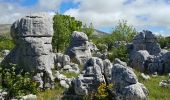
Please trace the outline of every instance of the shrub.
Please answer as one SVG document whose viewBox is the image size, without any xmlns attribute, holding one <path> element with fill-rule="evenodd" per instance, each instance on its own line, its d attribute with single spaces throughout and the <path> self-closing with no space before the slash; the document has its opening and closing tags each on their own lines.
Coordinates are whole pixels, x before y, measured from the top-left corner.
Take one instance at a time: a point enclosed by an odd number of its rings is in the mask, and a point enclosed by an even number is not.
<svg viewBox="0 0 170 100">
<path fill-rule="evenodd" d="M 0 37 L 0 51 L 5 50 L 5 49 L 10 50 L 14 47 L 14 43 L 13 43 L 12 39 L 9 39 L 4 37 Z"/>
<path fill-rule="evenodd" d="M 116 58 L 120 58 L 119 59 L 125 62 L 128 62 L 128 54 L 127 49 L 125 45 L 122 45 L 117 48 L 113 48 L 111 51 L 111 55 L 110 53 L 108 58 L 110 58 L 108 59 L 112 61 Z"/>
<path fill-rule="evenodd" d="M 2 66 L 0 72 L 1 74 L 1 78 L 2 88 L 6 88 L 8 92 L 7 100 L 8 99 L 9 99 L 13 97 L 20 98 L 18 97 L 23 96 L 29 94 L 36 94 L 38 91 L 38 86 L 39 86 L 37 82 L 36 82 L 31 79 L 31 74 L 30 74 L 27 72 L 22 72 L 22 71 L 18 73 L 16 73 L 16 67 L 15 65 L 11 65 L 9 69 L 3 67 Z"/>
</svg>

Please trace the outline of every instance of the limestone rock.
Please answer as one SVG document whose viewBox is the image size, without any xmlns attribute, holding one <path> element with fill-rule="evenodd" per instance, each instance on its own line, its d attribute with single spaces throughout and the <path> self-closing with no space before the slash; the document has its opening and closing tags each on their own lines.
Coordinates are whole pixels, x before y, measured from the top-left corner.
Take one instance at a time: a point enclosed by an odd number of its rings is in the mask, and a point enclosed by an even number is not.
<svg viewBox="0 0 170 100">
<path fill-rule="evenodd" d="M 110 83 L 111 81 L 111 76 L 113 64 L 109 61 L 111 60 L 106 59 L 103 61 L 104 69 L 104 73 L 106 77 L 108 82 Z M 106 79 L 105 78 L 105 80 L 106 80 Z"/>
<path fill-rule="evenodd" d="M 2 56 L 5 57 L 11 52 L 8 50 L 2 50 Z"/>
<path fill-rule="evenodd" d="M 11 27 L 11 35 L 15 43 L 15 46 L 13 50 L 6 56 L 2 62 L 2 64 L 7 64 L 11 63 L 16 64 L 21 68 L 25 71 L 39 73 L 43 72 L 45 76 L 44 77 L 48 78 L 48 81 L 53 81 L 53 77 L 51 69 L 55 68 L 54 67 L 54 55 L 52 52 L 52 45 L 51 45 L 53 33 L 53 22 L 52 17 L 51 17 L 47 14 L 42 14 L 32 14 L 31 16 L 27 16 L 20 19 L 13 23 Z M 43 80 L 40 76 L 38 80 L 39 80 L 41 84 L 42 79 Z M 44 82 L 47 83 L 49 82 Z"/>
<path fill-rule="evenodd" d="M 148 90 L 145 89 L 147 88 L 142 88 L 141 84 L 139 83 L 135 84 L 133 84 L 125 87 L 122 92 L 124 99 L 122 100 L 146 100 L 146 99 L 148 95 Z"/>
<path fill-rule="evenodd" d="M 61 66 L 69 65 L 70 63 L 70 57 L 67 55 L 65 55 L 61 53 L 57 53 L 55 59 L 55 64 L 56 66 L 58 62 L 59 64 L 60 62 Z"/>
<path fill-rule="evenodd" d="M 137 35 L 134 37 L 133 42 L 133 47 L 134 51 L 145 50 L 147 50 L 148 51 L 150 55 L 159 55 L 159 54 L 161 51 L 160 45 L 157 43 L 157 39 L 155 35 L 150 31 L 144 31 L 142 32 L 141 32 Z"/>
<path fill-rule="evenodd" d="M 92 92 L 96 92 L 98 87 L 101 83 L 105 82 L 105 81 L 104 77 L 102 73 L 103 73 L 103 61 L 99 58 L 93 57 L 89 59 L 86 63 L 84 67 L 84 73 L 83 73 L 78 76 L 79 77 L 75 79 L 74 83 L 75 93 L 78 95 L 87 95 L 87 94 Z"/>
<path fill-rule="evenodd" d="M 138 70 L 143 72 L 145 69 L 145 64 L 144 66 L 145 62 L 150 55 L 149 54 L 146 50 L 140 50 L 134 53 L 132 58 L 130 59 L 132 59 L 131 62 L 131 67 L 136 68 L 134 69 L 138 69 Z"/>
<path fill-rule="evenodd" d="M 149 80 L 150 78 L 150 76 L 148 75 L 146 75 L 143 73 L 142 72 L 140 76 L 145 80 Z"/>
<path fill-rule="evenodd" d="M 164 65 L 164 73 L 170 73 L 170 52 L 165 53 L 162 57 L 162 61 Z"/>
<path fill-rule="evenodd" d="M 131 68 L 129 68 L 129 67 L 118 64 L 114 64 L 112 70 L 112 82 L 115 86 L 115 87 L 118 91 L 122 91 L 120 90 L 127 86 L 132 84 L 136 84 L 138 81 L 137 77 Z"/>
<path fill-rule="evenodd" d="M 22 99 L 25 100 L 37 100 L 37 96 L 32 94 L 28 94 L 30 95 L 23 96 Z"/>
<path fill-rule="evenodd" d="M 118 64 L 114 64 L 112 70 L 112 82 L 114 85 L 115 92 L 116 94 L 116 98 L 119 100 L 146 100 L 146 98 L 148 95 L 148 91 L 143 84 L 139 83 L 137 77 L 131 68 L 128 67 L 121 64 L 120 64 L 116 63 Z"/>
<path fill-rule="evenodd" d="M 115 58 L 114 63 L 115 64 L 120 64 L 124 66 L 127 66 L 127 63 L 122 61 L 118 58 Z"/>
<path fill-rule="evenodd" d="M 73 59 L 78 63 L 82 65 L 86 63 L 87 60 L 91 57 L 92 57 L 90 48 L 89 48 L 88 44 L 89 44 L 87 35 L 85 33 L 81 32 L 74 31 L 72 34 L 71 39 L 70 45 L 67 50 L 66 52 L 67 56 L 68 54 L 72 60 Z"/>
</svg>

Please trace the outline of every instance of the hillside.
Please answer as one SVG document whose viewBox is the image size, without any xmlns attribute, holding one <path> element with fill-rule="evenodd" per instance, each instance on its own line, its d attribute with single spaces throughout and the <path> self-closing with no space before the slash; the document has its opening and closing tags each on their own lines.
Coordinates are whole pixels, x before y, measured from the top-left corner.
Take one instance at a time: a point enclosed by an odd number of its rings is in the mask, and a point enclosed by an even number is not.
<svg viewBox="0 0 170 100">
<path fill-rule="evenodd" d="M 108 35 L 110 33 L 103 32 L 99 30 L 95 29 L 94 30 L 93 36 L 97 36 L 98 37 L 99 36 L 100 37 Z"/>
</svg>

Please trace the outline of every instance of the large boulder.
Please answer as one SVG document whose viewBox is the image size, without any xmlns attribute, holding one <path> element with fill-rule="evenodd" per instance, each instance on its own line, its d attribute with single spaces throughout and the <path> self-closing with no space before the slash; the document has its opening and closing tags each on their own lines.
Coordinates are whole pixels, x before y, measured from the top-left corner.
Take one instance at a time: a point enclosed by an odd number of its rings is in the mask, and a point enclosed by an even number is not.
<svg viewBox="0 0 170 100">
<path fill-rule="evenodd" d="M 148 90 L 142 85 L 144 84 L 138 83 L 137 84 L 133 84 L 125 87 L 122 91 L 123 98 L 122 96 L 123 99 L 121 100 L 146 100 L 146 99 L 148 95 Z"/>
<path fill-rule="evenodd" d="M 104 61 L 103 59 L 103 63 L 104 67 L 103 69 L 104 71 L 105 79 L 109 84 L 111 81 L 111 76 L 113 64 L 109 61 L 111 60 L 106 59 Z"/>
<path fill-rule="evenodd" d="M 156 36 L 150 31 L 145 31 L 141 32 L 135 36 L 132 43 L 133 43 L 133 50 L 136 51 L 143 50 L 147 50 L 148 51 L 150 55 L 159 55 L 159 54 L 161 51 L 160 45 L 158 44 Z"/>
<path fill-rule="evenodd" d="M 53 22 L 52 17 L 45 13 L 38 14 L 32 14 L 31 16 L 27 16 L 20 19 L 13 23 L 11 27 L 11 35 L 14 41 L 15 45 L 14 49 L 6 56 L 2 62 L 2 64 L 7 65 L 10 63 L 15 64 L 17 65 L 19 69 L 23 69 L 25 71 L 30 72 L 34 72 L 38 75 L 36 80 L 40 80 L 39 81 L 41 85 L 39 86 L 44 86 L 41 84 L 50 83 L 53 81 L 53 77 L 51 69 L 54 68 L 54 55 L 52 52 L 52 45 L 51 45 L 53 33 Z M 48 81 L 42 83 L 41 81 L 45 80 L 42 78 L 45 77 L 46 77 Z M 40 74 L 37 73 L 42 73 Z"/>
<path fill-rule="evenodd" d="M 112 70 L 112 82 L 114 85 L 114 89 L 116 94 L 116 98 L 119 100 L 146 100 L 147 94 L 148 96 L 148 91 L 144 86 L 143 84 L 139 83 L 137 77 L 131 68 L 127 66 L 122 65 L 117 63 L 118 64 L 114 64 Z"/>
<path fill-rule="evenodd" d="M 137 69 L 142 72 L 145 71 L 146 68 L 144 67 L 146 67 L 145 64 L 146 61 L 150 55 L 148 52 L 149 51 L 144 50 L 140 50 L 136 52 L 133 54 L 133 55 L 131 59 L 131 63 L 130 63 L 132 68 L 133 68 Z"/>
<path fill-rule="evenodd" d="M 70 57 L 67 55 L 65 55 L 61 53 L 56 53 L 55 58 L 55 65 L 57 65 L 57 62 L 58 64 L 59 62 L 62 67 L 66 65 L 68 65 L 72 62 L 70 62 Z"/>
<path fill-rule="evenodd" d="M 86 63 L 87 60 L 91 57 L 92 57 L 91 52 L 91 47 L 89 45 L 88 38 L 86 34 L 82 32 L 80 32 L 74 31 L 71 36 L 71 40 L 70 45 L 67 50 L 66 53 L 66 54 L 70 56 L 71 59 L 73 59 L 78 63 L 82 65 Z"/>
<path fill-rule="evenodd" d="M 75 79 L 74 83 L 75 93 L 78 95 L 86 95 L 93 92 L 96 92 L 98 87 L 101 83 L 105 82 L 105 80 L 103 74 L 103 61 L 99 58 L 93 57 L 89 59 L 86 63 L 84 67 L 83 73 L 78 76 L 79 77 Z"/>
<path fill-rule="evenodd" d="M 163 68 L 165 74 L 166 73 L 170 73 L 170 52 L 165 53 L 162 57 L 162 59 L 164 70 Z"/>
<path fill-rule="evenodd" d="M 133 71 L 133 69 L 129 68 L 129 67 L 118 64 L 114 64 L 113 68 L 112 69 L 112 83 L 114 84 L 117 91 L 120 91 L 125 87 L 129 85 L 136 84 L 138 81 L 137 77 Z"/>
</svg>

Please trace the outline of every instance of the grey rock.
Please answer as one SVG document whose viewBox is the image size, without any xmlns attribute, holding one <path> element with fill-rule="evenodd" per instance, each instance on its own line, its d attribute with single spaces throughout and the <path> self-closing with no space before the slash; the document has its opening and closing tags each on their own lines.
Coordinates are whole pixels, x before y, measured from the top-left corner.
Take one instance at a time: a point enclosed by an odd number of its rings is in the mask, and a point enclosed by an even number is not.
<svg viewBox="0 0 170 100">
<path fill-rule="evenodd" d="M 121 64 L 114 64 L 112 70 L 112 82 L 114 85 L 115 92 L 116 94 L 116 98 L 119 100 L 146 100 L 146 99 L 148 95 L 148 91 L 143 84 L 139 83 L 137 77 L 133 71 L 134 70 L 130 68 Z"/>
<path fill-rule="evenodd" d="M 118 64 L 114 64 L 112 70 L 112 83 L 114 84 L 117 91 L 120 91 L 125 87 L 129 85 L 136 84 L 138 81 L 137 77 L 131 68 L 129 68 L 129 67 Z"/>
<path fill-rule="evenodd" d="M 145 80 L 149 80 L 150 78 L 150 76 L 148 75 L 143 74 L 145 73 L 141 73 L 140 76 Z"/>
<path fill-rule="evenodd" d="M 115 58 L 114 63 L 115 64 L 120 64 L 124 66 L 127 66 L 127 63 L 122 61 L 118 58 Z"/>
<path fill-rule="evenodd" d="M 46 77 L 47 80 L 45 80 L 46 82 L 43 81 L 42 77 L 40 77 L 37 79 L 41 84 L 42 80 L 45 84 L 48 83 L 52 84 L 50 83 L 54 80 L 51 69 L 55 68 L 54 67 L 54 55 L 52 52 L 52 45 L 51 45 L 53 33 L 53 22 L 52 17 L 48 16 L 50 15 L 43 13 L 41 14 L 32 14 L 31 16 L 27 16 L 20 19 L 13 23 L 11 27 L 11 35 L 14 41 L 15 45 L 14 49 L 5 57 L 1 64 L 3 64 L 7 65 L 10 63 L 15 64 L 21 68 L 25 71 L 30 72 L 39 73 L 43 72 L 43 76 Z"/>
<path fill-rule="evenodd" d="M 92 92 L 96 92 L 98 87 L 101 83 L 105 82 L 105 81 L 104 77 L 102 73 L 104 72 L 103 69 L 103 61 L 99 58 L 93 57 L 89 59 L 86 63 L 84 67 L 84 73 L 80 74 L 79 77 L 74 80 L 74 86 L 75 90 L 74 88 L 76 94 L 79 95 L 87 95 L 87 94 Z"/>
<path fill-rule="evenodd" d="M 138 51 L 133 54 L 133 58 L 131 58 L 131 67 L 132 67 L 142 72 L 145 70 L 145 62 L 150 55 L 146 50 L 140 50 Z"/>
<path fill-rule="evenodd" d="M 65 80 L 61 80 L 60 83 L 61 86 L 65 88 L 69 88 L 69 86 L 66 82 Z"/>
<path fill-rule="evenodd" d="M 170 73 L 170 52 L 165 53 L 162 57 L 162 61 L 164 65 L 164 73 Z"/>
<path fill-rule="evenodd" d="M 143 86 L 142 87 L 140 83 L 136 83 L 138 84 L 133 84 L 125 87 L 122 92 L 123 97 L 124 99 L 122 100 L 146 100 L 146 99 L 148 95 L 148 91 L 145 87 L 144 89 Z"/>
<path fill-rule="evenodd" d="M 69 46 L 66 51 L 66 54 L 69 55 L 71 59 L 75 59 L 73 60 L 77 62 L 77 63 L 82 65 L 86 63 L 87 60 L 91 57 L 92 57 L 91 51 L 89 46 L 87 45 L 89 44 L 87 35 L 85 33 L 81 32 L 74 31 L 72 34 L 71 39 L 70 45 Z"/>
<path fill-rule="evenodd" d="M 73 68 L 69 65 L 65 65 L 63 68 L 63 70 L 68 70 Z"/>
<path fill-rule="evenodd" d="M 113 64 L 109 61 L 111 60 L 106 59 L 103 61 L 104 69 L 104 73 L 106 77 L 108 82 L 111 82 L 111 76 Z M 105 78 L 105 80 L 106 80 L 106 79 Z"/>
<path fill-rule="evenodd" d="M 165 87 L 165 88 L 169 86 L 170 86 L 170 80 L 162 80 L 159 84 L 160 87 Z"/>
<path fill-rule="evenodd" d="M 141 32 L 135 36 L 132 43 L 133 43 L 133 48 L 135 51 L 142 50 L 147 50 L 148 51 L 150 55 L 159 55 L 159 54 L 161 51 L 160 45 L 157 43 L 157 39 L 155 35 L 150 31 L 144 31 L 142 32 Z"/>
<path fill-rule="evenodd" d="M 37 96 L 32 94 L 28 94 L 30 95 L 23 96 L 22 99 L 25 100 L 37 100 Z"/>
<path fill-rule="evenodd" d="M 5 57 L 10 53 L 10 50 L 2 50 L 2 56 Z"/>
<path fill-rule="evenodd" d="M 69 65 L 70 63 L 70 57 L 67 55 L 65 55 L 61 53 L 56 53 L 55 60 L 55 65 L 57 65 L 57 63 L 60 63 L 62 67 L 66 65 Z"/>
</svg>

